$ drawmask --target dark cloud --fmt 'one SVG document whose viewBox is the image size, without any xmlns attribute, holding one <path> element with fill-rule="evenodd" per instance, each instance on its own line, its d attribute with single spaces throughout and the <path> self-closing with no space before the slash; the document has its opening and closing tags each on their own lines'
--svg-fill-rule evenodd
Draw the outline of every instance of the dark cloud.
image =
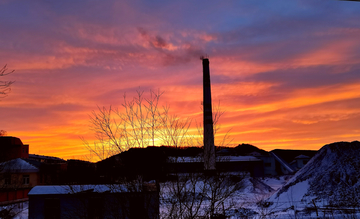
<svg viewBox="0 0 360 219">
<path fill-rule="evenodd" d="M 160 36 L 156 36 L 154 40 L 153 42 L 152 40 L 152 45 L 156 48 L 166 48 L 168 47 L 168 43 Z"/>
<path fill-rule="evenodd" d="M 140 27 L 137 28 L 137 29 L 141 35 L 142 36 L 145 38 L 149 38 L 149 34 L 148 33 L 144 28 Z"/>
<path fill-rule="evenodd" d="M 360 64 L 356 65 L 352 65 L 350 70 L 347 65 L 339 66 L 328 66 L 330 65 L 308 67 L 298 68 L 292 69 L 292 68 L 261 73 L 249 76 L 244 80 L 247 81 L 265 82 L 278 84 L 279 85 L 273 88 L 279 90 L 286 92 L 293 90 L 308 88 L 313 88 L 325 86 L 329 86 L 354 83 L 360 82 Z M 338 72 L 338 68 L 343 69 L 342 72 Z"/>
<path fill-rule="evenodd" d="M 143 28 L 139 27 L 137 29 L 142 37 L 161 55 L 163 65 L 168 66 L 176 65 L 185 64 L 196 58 L 196 59 L 205 54 L 200 47 L 196 46 L 189 42 L 184 41 L 179 43 L 174 44 L 173 47 L 179 47 L 177 48 L 170 48 L 170 42 L 167 42 L 161 35 L 151 36 L 148 31 Z"/>
<path fill-rule="evenodd" d="M 162 37 L 158 35 L 154 37 L 151 37 L 148 32 L 143 28 L 139 27 L 137 28 L 143 38 L 147 40 L 150 45 L 154 48 L 159 49 L 167 48 L 168 47 L 168 43 Z"/>
</svg>

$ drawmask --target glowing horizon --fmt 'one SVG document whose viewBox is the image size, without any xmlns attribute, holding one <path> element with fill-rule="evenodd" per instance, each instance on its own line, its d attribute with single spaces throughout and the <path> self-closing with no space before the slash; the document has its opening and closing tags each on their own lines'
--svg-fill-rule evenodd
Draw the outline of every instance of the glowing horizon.
<svg viewBox="0 0 360 219">
<path fill-rule="evenodd" d="M 222 135 L 229 129 L 234 145 L 248 143 L 268 151 L 274 149 L 309 149 L 316 150 L 331 142 L 360 140 L 360 26 L 360 4 L 356 2 L 313 0 L 298 1 L 274 0 L 268 2 L 260 1 L 195 2 L 137 1 L 130 2 L 110 0 L 89 2 L 80 0 L 74 3 L 70 1 L 54 2 L 39 1 L 34 3 L 13 1 L 0 2 L 0 26 L 4 32 L 0 37 L 0 67 L 6 64 L 14 73 L 0 79 L 15 81 L 9 96 L 0 99 L 0 130 L 6 130 L 9 136 L 19 137 L 24 144 L 30 144 L 30 153 L 66 158 L 84 158 L 88 154 L 80 137 L 92 142 L 94 136 L 89 127 L 89 114 L 99 106 L 121 106 L 124 93 L 131 98 L 139 88 L 145 91 L 160 89 L 165 92 L 161 98 L 162 105 L 169 104 L 171 113 L 183 118 L 192 117 L 195 128 L 195 121 L 201 122 L 202 80 L 202 69 L 200 56 L 209 55 L 213 103 L 220 101 L 225 114 L 221 117 Z"/>
</svg>

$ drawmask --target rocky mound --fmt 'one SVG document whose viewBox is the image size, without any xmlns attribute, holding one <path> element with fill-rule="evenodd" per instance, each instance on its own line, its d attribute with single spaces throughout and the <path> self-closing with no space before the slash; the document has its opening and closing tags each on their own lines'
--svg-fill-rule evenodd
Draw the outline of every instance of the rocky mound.
<svg viewBox="0 0 360 219">
<path fill-rule="evenodd" d="M 318 153 L 300 170 L 296 173 L 292 179 L 287 183 L 277 192 L 269 198 L 269 201 L 276 203 L 276 202 L 288 207 L 296 204 L 300 206 L 300 204 L 309 206 L 316 202 L 320 205 L 353 207 L 359 205 L 360 201 L 360 142 L 355 141 L 353 142 L 339 142 L 326 145 L 320 149 Z"/>
</svg>

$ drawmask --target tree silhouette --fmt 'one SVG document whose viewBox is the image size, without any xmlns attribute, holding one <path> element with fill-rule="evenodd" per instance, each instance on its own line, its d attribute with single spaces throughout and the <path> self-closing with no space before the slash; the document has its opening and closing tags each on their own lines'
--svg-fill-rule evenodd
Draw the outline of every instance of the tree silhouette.
<svg viewBox="0 0 360 219">
<path fill-rule="evenodd" d="M 10 86 L 15 82 L 13 81 L 6 81 L 0 80 L 0 98 L 6 97 L 8 93 L 9 93 L 11 89 Z M 5 76 L 10 74 L 14 72 L 14 70 L 10 71 L 9 72 L 6 64 L 5 66 L 0 69 L 0 76 Z"/>
<path fill-rule="evenodd" d="M 98 111 L 93 111 L 90 117 L 91 129 L 95 133 L 96 141 L 90 143 L 83 139 L 86 147 L 96 158 L 102 160 L 119 153 L 126 151 L 131 148 L 145 148 L 148 146 L 155 146 L 156 143 L 162 145 L 178 147 L 191 145 L 192 143 L 187 141 L 192 140 L 188 132 L 192 121 L 188 118 L 184 119 L 170 114 L 168 106 L 159 106 L 159 100 L 162 93 L 158 92 L 150 91 L 148 97 L 145 96 L 143 91 L 137 91 L 137 95 L 129 101 L 124 94 L 124 101 L 120 108 L 107 107 L 98 107 Z"/>
<path fill-rule="evenodd" d="M 6 136 L 7 135 L 7 131 L 3 130 L 0 130 L 0 136 Z"/>
</svg>

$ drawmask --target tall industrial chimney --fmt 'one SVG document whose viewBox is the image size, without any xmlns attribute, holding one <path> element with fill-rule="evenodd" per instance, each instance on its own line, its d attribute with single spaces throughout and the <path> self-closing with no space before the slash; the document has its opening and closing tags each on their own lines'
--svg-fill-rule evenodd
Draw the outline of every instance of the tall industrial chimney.
<svg viewBox="0 0 360 219">
<path fill-rule="evenodd" d="M 203 127 L 204 134 L 203 132 L 204 140 L 204 167 L 205 171 L 211 170 L 215 170 L 215 163 L 216 165 L 215 154 L 214 138 L 213 121 L 212 112 L 211 93 L 210 75 L 209 66 L 209 59 L 202 57 L 203 71 L 203 120 L 204 129 Z"/>
</svg>

